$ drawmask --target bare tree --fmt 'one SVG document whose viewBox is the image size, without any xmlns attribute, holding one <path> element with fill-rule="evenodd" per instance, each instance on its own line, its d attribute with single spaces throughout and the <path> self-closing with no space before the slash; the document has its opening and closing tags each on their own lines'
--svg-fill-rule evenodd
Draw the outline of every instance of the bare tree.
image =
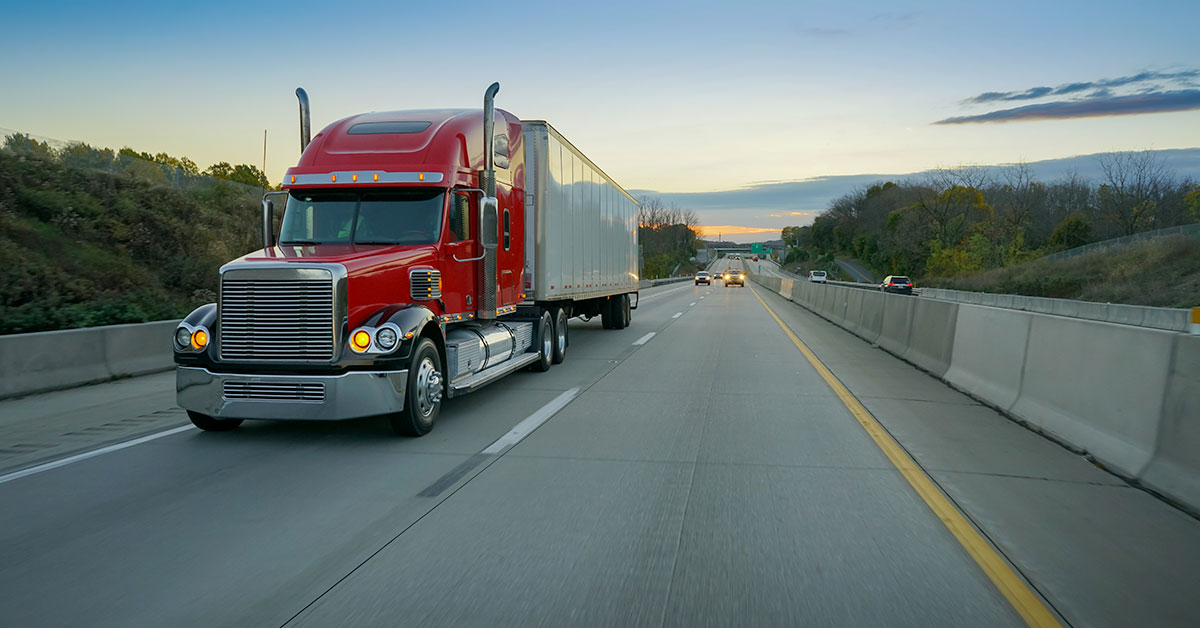
<svg viewBox="0 0 1200 628">
<path fill-rule="evenodd" d="M 1097 158 L 1104 177 L 1099 193 L 1100 210 L 1116 226 L 1122 235 L 1130 235 L 1154 227 L 1158 207 L 1167 191 L 1174 187 L 1175 175 L 1153 151 L 1111 153 L 1102 155 Z"/>
</svg>

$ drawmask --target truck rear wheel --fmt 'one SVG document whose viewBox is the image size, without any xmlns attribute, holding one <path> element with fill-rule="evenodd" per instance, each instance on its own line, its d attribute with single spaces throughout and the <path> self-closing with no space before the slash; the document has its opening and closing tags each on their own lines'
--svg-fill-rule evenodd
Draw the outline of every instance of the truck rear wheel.
<svg viewBox="0 0 1200 628">
<path fill-rule="evenodd" d="M 196 412 L 188 410 L 187 414 L 192 423 L 198 428 L 205 431 L 213 431 L 217 432 L 233 430 L 243 423 L 243 419 L 220 419 Z"/>
<path fill-rule="evenodd" d="M 603 329 L 614 329 L 615 316 L 614 303 L 614 299 L 610 297 L 600 303 L 600 314 Z"/>
<path fill-rule="evenodd" d="M 565 359 L 566 350 L 569 343 L 568 328 L 568 317 L 566 308 L 560 307 L 555 309 L 554 322 L 554 335 L 555 337 L 552 362 L 556 364 L 562 363 Z"/>
<path fill-rule="evenodd" d="M 630 309 L 628 295 L 624 294 L 620 294 L 612 297 L 607 301 L 604 314 L 608 317 L 606 329 L 623 329 L 628 326 L 630 319 Z"/>
<path fill-rule="evenodd" d="M 553 324 L 551 314 L 547 311 L 543 311 L 538 324 L 538 330 L 535 347 L 537 348 L 540 357 L 539 361 L 531 365 L 532 370 L 540 372 L 544 372 L 550 369 L 554 353 L 554 339 Z"/>
<path fill-rule="evenodd" d="M 389 421 L 393 430 L 402 435 L 417 437 L 425 435 L 432 430 L 439 413 L 442 400 L 444 379 L 442 373 L 442 366 L 436 345 L 428 338 L 421 338 L 415 348 L 409 370 L 403 411 L 389 415 Z"/>
</svg>

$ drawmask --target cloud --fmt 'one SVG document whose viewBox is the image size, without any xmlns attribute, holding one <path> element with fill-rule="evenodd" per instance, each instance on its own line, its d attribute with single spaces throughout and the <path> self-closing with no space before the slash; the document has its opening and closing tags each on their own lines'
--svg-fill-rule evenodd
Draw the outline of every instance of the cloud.
<svg viewBox="0 0 1200 628">
<path fill-rule="evenodd" d="M 982 114 L 947 118 L 933 123 L 939 125 L 1036 120 L 1066 119 L 1183 111 L 1200 109 L 1200 89 L 1152 92 L 1119 96 L 1101 96 L 1082 99 L 1050 102 L 994 111 Z"/>
<path fill-rule="evenodd" d="M 1077 82 L 1064 84 L 1054 87 L 1041 86 L 1020 91 L 1000 92 L 985 92 L 962 101 L 966 104 L 980 104 L 994 102 L 1004 102 L 1036 99 L 1048 96 L 1063 96 L 1093 90 L 1099 90 L 1143 84 L 1167 82 L 1180 86 L 1195 86 L 1200 78 L 1200 69 L 1174 72 L 1145 71 L 1129 76 L 1085 82 Z"/>
</svg>

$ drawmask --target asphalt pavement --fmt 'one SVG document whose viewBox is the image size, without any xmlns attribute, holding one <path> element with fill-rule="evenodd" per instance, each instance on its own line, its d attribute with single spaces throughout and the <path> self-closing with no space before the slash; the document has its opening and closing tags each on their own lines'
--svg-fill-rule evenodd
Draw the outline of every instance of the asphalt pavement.
<svg viewBox="0 0 1200 628">
<path fill-rule="evenodd" d="M 545 373 L 520 372 L 469 396 L 447 400 L 434 433 L 419 439 L 395 438 L 381 419 L 323 423 L 249 422 L 233 432 L 165 431 L 179 421 L 163 376 L 131 380 L 120 394 L 97 388 L 0 403 L 0 414 L 21 412 L 56 425 L 71 416 L 102 426 L 141 416 L 168 417 L 141 443 L 113 449 L 111 433 L 92 437 L 111 451 L 20 477 L 10 475 L 46 457 L 9 464 L 0 491 L 0 624 L 15 626 L 425 626 L 744 626 L 1018 626 L 1023 618 L 792 344 L 767 308 L 797 332 L 945 489 L 1053 612 L 1078 625 L 1120 625 L 1131 616 L 1144 625 L 1187 625 L 1191 584 L 1200 579 L 1200 524 L 780 298 L 717 282 L 710 286 L 674 284 L 646 290 L 627 330 L 602 330 L 599 321 L 572 321 L 568 360 Z M 1032 490 L 1035 475 L 1040 501 L 1013 504 Z M 1090 531 L 1069 530 L 1087 510 Z"/>
</svg>

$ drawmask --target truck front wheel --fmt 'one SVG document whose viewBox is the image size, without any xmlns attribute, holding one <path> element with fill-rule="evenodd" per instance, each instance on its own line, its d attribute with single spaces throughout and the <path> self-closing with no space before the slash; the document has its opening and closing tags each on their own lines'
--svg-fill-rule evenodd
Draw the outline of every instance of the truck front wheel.
<svg viewBox="0 0 1200 628">
<path fill-rule="evenodd" d="M 403 435 L 418 437 L 429 433 L 432 429 L 439 413 L 443 394 L 443 384 L 442 367 L 436 345 L 428 338 L 421 338 L 415 348 L 409 370 L 403 411 L 389 415 L 390 424 L 394 431 Z"/>
<path fill-rule="evenodd" d="M 188 410 L 187 414 L 192 423 L 198 428 L 205 431 L 229 431 L 235 429 L 243 423 L 243 419 L 218 419 L 214 417 Z"/>
</svg>

